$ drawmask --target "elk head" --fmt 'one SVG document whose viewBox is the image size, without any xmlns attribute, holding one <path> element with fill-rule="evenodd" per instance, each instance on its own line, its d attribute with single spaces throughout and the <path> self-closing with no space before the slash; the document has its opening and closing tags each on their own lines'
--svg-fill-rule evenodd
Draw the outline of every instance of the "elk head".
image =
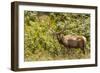
<svg viewBox="0 0 100 73">
<path fill-rule="evenodd" d="M 60 44 L 63 44 L 63 41 L 64 33 L 66 29 L 66 23 L 67 23 L 66 21 L 64 25 L 59 32 L 57 32 L 53 30 L 52 30 L 54 37 L 55 35 L 57 39 Z"/>
</svg>

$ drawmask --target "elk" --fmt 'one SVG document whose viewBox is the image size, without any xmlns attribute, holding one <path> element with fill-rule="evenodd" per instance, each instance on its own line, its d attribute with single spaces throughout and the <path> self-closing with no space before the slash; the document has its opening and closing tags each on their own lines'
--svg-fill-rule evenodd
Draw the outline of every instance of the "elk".
<svg viewBox="0 0 100 73">
<path fill-rule="evenodd" d="M 85 54 L 86 40 L 87 39 L 83 36 L 75 35 L 65 35 L 63 34 L 65 30 L 66 26 L 66 23 L 64 27 L 60 32 L 54 32 L 53 30 L 53 32 L 56 36 L 57 39 L 59 43 L 63 45 L 64 47 L 69 48 L 80 48 L 82 50 L 83 54 Z"/>
</svg>

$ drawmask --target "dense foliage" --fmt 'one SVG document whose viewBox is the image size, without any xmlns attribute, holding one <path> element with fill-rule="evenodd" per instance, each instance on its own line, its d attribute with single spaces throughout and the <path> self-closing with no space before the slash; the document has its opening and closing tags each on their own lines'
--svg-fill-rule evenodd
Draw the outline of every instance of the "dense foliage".
<svg viewBox="0 0 100 73">
<path fill-rule="evenodd" d="M 54 60 L 71 59 L 82 59 L 89 58 L 90 56 L 90 14 L 76 13 L 64 13 L 50 12 L 46 12 L 30 11 L 24 11 L 24 55 L 25 61 L 31 61 L 48 60 Z M 57 40 L 56 36 L 53 35 L 52 31 L 58 32 L 62 30 L 65 24 L 66 26 L 66 30 L 64 31 L 64 35 L 81 35 L 85 36 L 87 40 L 86 45 L 85 54 L 83 54 L 81 50 L 79 49 L 81 48 L 76 48 L 68 50 L 63 45 L 59 44 L 58 40 Z"/>
</svg>

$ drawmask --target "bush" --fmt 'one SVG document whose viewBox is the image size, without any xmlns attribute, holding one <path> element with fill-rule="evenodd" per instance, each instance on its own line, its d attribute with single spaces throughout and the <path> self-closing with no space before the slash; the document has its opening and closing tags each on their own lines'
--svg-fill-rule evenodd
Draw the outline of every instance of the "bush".
<svg viewBox="0 0 100 73">
<path fill-rule="evenodd" d="M 32 61 L 49 60 L 53 60 L 70 59 L 80 59 L 89 58 L 90 56 L 90 50 L 89 52 L 90 48 L 90 16 L 89 14 L 73 13 L 65 13 L 49 12 L 43 12 L 29 11 L 25 11 L 24 14 L 24 43 L 25 61 Z M 86 52 L 85 56 L 79 48 L 76 48 L 69 50 L 62 45 L 60 44 L 59 43 L 57 39 L 52 32 L 54 31 L 57 32 L 62 30 L 62 29 L 65 24 L 66 24 L 66 29 L 64 33 L 64 35 L 69 35 L 67 34 L 74 35 L 82 35 L 86 37 L 87 41 L 86 49 L 85 50 Z M 65 23 L 66 22 L 68 23 Z"/>
</svg>

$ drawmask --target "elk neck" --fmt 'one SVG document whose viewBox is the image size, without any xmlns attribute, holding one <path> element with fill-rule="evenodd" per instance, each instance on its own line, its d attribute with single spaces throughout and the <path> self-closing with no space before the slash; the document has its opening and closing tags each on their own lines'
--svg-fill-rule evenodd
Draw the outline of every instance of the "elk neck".
<svg viewBox="0 0 100 73">
<path fill-rule="evenodd" d="M 64 36 L 63 34 L 58 34 L 57 37 L 58 42 L 62 44 L 63 44 L 63 40 Z"/>
</svg>

